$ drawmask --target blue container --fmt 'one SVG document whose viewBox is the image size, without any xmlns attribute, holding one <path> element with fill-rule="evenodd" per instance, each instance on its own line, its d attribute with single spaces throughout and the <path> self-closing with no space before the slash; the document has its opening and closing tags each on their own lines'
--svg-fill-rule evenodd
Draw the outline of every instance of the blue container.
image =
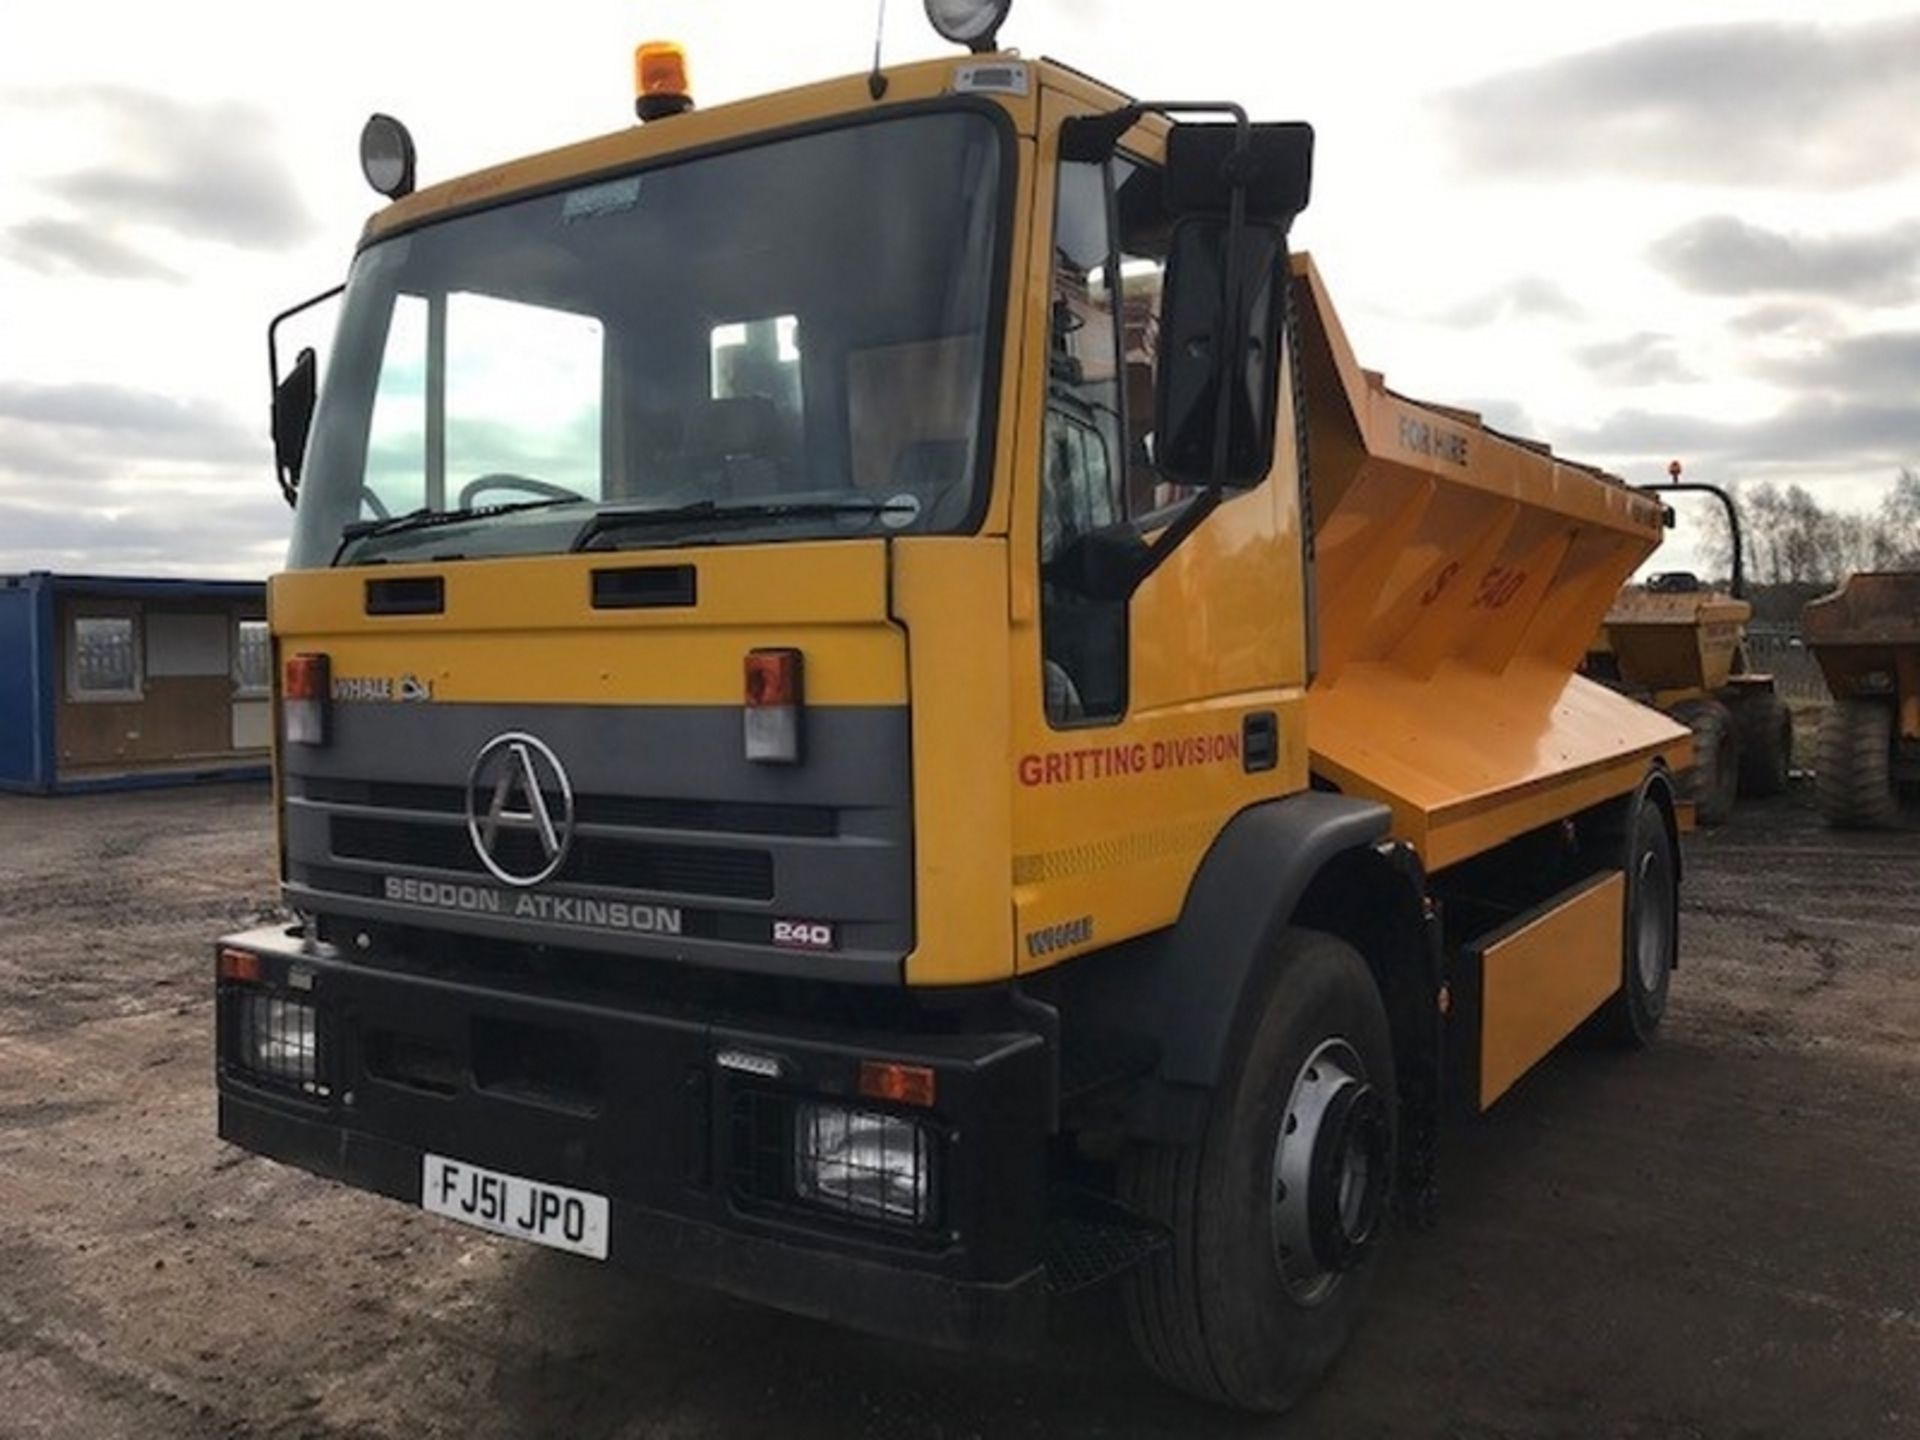
<svg viewBox="0 0 1920 1440">
<path fill-rule="evenodd" d="M 264 778 L 269 772 L 262 748 L 193 757 L 151 757 L 104 765 L 94 756 L 63 773 L 58 735 L 65 682 L 60 658 L 67 652 L 59 631 L 63 610 L 98 602 L 117 605 L 144 618 L 148 611 L 204 606 L 209 614 L 264 616 L 265 588 L 263 583 L 69 575 L 34 572 L 0 576 L 0 790 L 40 794 L 190 783 L 204 780 Z M 248 691 L 258 708 L 259 691 Z"/>
</svg>

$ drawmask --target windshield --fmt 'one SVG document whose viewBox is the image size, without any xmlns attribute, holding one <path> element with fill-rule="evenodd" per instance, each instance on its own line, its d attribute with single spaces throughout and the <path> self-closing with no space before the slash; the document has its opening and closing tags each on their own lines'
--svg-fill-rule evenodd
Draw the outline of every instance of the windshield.
<svg viewBox="0 0 1920 1440">
<path fill-rule="evenodd" d="M 289 563 L 292 568 L 391 560 L 536 553 L 595 547 L 960 530 L 973 524 L 987 463 L 988 343 L 1003 165 L 999 128 L 980 112 L 950 111 L 845 126 L 615 177 L 455 218 L 368 246 L 353 270 L 306 458 Z"/>
</svg>

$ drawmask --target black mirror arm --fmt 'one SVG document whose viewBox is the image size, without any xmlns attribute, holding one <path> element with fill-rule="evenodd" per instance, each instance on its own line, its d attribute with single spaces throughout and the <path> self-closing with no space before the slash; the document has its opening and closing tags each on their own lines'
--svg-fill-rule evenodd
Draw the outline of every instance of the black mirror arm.
<svg viewBox="0 0 1920 1440">
<path fill-rule="evenodd" d="M 1203 489 L 1178 512 L 1154 542 L 1146 542 L 1132 522 L 1124 522 L 1082 535 L 1044 568 L 1043 578 L 1086 598 L 1104 602 L 1126 602 L 1225 498 L 1223 489 Z"/>
<path fill-rule="evenodd" d="M 1656 498 L 1677 491 L 1705 493 L 1713 496 L 1724 508 L 1729 526 L 1731 550 L 1731 575 L 1729 589 L 1735 599 L 1746 599 L 1743 535 L 1737 506 L 1731 495 L 1720 487 L 1705 482 L 1677 481 L 1636 487 L 1644 493 Z M 1672 528 L 1672 513 L 1669 507 L 1667 525 Z"/>
<path fill-rule="evenodd" d="M 1203 490 L 1188 503 L 1146 551 L 1133 585 L 1134 590 L 1154 573 L 1164 562 L 1222 502 L 1226 494 L 1222 487 L 1212 486 Z"/>
<path fill-rule="evenodd" d="M 1240 151 L 1244 153 L 1250 123 L 1243 106 L 1231 101 L 1136 101 L 1115 110 L 1067 118 L 1061 125 L 1060 157 L 1069 161 L 1102 163 L 1114 155 L 1123 136 L 1148 114 L 1171 116 L 1178 114 L 1227 114 L 1234 117 L 1240 129 Z"/>
<path fill-rule="evenodd" d="M 1229 177 L 1231 182 L 1226 249 L 1227 264 L 1223 267 L 1223 313 L 1227 321 L 1227 339 L 1213 359 L 1216 382 L 1216 407 L 1214 441 L 1209 488 L 1217 494 L 1225 479 L 1228 462 L 1234 373 L 1245 360 L 1248 318 L 1242 311 L 1244 262 L 1241 241 L 1246 219 L 1246 179 L 1244 171 L 1250 147 L 1251 127 L 1246 111 L 1237 105 L 1230 107 L 1236 123 L 1236 145 L 1231 160 L 1235 173 Z"/>
<path fill-rule="evenodd" d="M 330 288 L 284 310 L 270 319 L 267 335 L 270 395 L 277 391 L 282 378 L 278 358 L 277 336 L 280 326 L 286 321 L 342 294 L 345 288 L 344 283 Z M 290 505 L 294 502 L 297 482 L 276 459 L 277 480 L 284 497 Z"/>
</svg>

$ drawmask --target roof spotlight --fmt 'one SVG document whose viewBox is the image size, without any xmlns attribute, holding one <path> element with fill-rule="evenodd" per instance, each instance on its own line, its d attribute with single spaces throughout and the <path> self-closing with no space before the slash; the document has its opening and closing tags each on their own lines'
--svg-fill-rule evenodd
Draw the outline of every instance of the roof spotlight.
<svg viewBox="0 0 1920 1440">
<path fill-rule="evenodd" d="M 370 117 L 363 128 L 360 139 L 360 157 L 363 173 L 368 183 L 376 192 L 395 200 L 412 193 L 415 187 L 415 149 L 412 137 L 402 122 L 388 115 L 377 113 Z"/>
<path fill-rule="evenodd" d="M 997 32 L 1007 16 L 1012 0 L 924 0 L 929 21 L 940 35 L 953 43 L 966 45 L 976 53 L 990 52 L 997 48 Z"/>
</svg>

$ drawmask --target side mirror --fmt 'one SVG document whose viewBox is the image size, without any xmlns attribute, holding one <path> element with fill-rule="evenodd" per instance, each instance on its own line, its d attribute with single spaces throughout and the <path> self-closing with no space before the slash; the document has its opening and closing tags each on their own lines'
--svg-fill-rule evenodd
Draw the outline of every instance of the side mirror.
<svg viewBox="0 0 1920 1440">
<path fill-rule="evenodd" d="M 302 348 L 284 379 L 280 374 L 278 337 L 282 324 L 341 295 L 345 285 L 336 285 L 279 313 L 268 323 L 267 336 L 269 379 L 272 387 L 271 428 L 279 488 L 290 507 L 296 500 L 305 448 L 317 400 L 317 357 L 311 346 Z"/>
<path fill-rule="evenodd" d="M 296 499 L 305 447 L 317 401 L 317 355 L 311 346 L 302 348 L 287 375 L 276 383 L 272 396 L 271 427 L 279 485 L 290 506 Z"/>
<path fill-rule="evenodd" d="M 1306 122 L 1268 122 L 1246 126 L 1244 150 L 1239 149 L 1241 131 L 1237 125 L 1187 122 L 1176 125 L 1168 132 L 1164 183 L 1166 207 L 1175 215 L 1227 214 L 1235 187 L 1243 191 L 1246 217 L 1251 221 L 1276 223 L 1284 230 L 1309 206 L 1315 133 Z"/>
<path fill-rule="evenodd" d="M 1158 428 L 1155 459 L 1158 468 L 1180 483 L 1238 489 L 1259 485 L 1271 468 L 1284 308 L 1285 229 L 1281 224 L 1247 221 L 1238 228 L 1237 255 L 1228 253 L 1233 228 L 1225 217 L 1190 215 L 1173 226 L 1164 281 L 1156 412 Z M 1239 266 L 1240 314 L 1228 314 L 1226 278 L 1231 265 Z"/>
</svg>

